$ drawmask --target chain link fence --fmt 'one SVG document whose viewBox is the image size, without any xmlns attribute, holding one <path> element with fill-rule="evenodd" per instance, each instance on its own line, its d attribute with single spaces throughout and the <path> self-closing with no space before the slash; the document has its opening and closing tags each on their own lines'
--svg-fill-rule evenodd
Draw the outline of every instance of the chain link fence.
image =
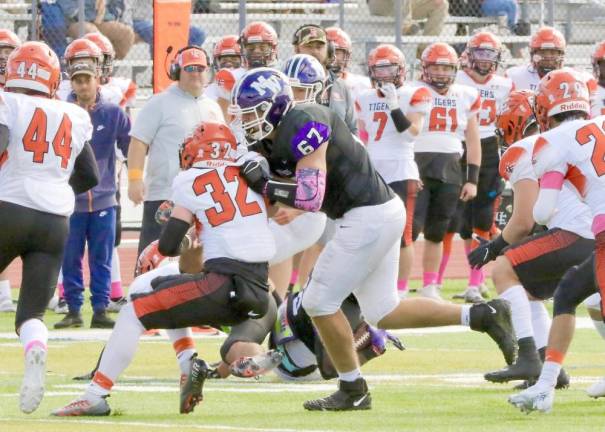
<svg viewBox="0 0 605 432">
<path fill-rule="evenodd" d="M 365 60 L 369 51 L 379 43 L 394 43 L 402 48 L 410 65 L 410 76 L 417 70 L 419 53 L 426 44 L 436 41 L 448 42 L 461 52 L 470 34 L 480 29 L 488 29 L 501 37 L 507 48 L 504 57 L 503 67 L 528 61 L 528 36 L 543 24 L 552 24 L 564 33 L 568 42 L 567 64 L 589 69 L 591 52 L 595 43 L 605 39 L 605 0 L 448 0 L 400 0 L 192 0 L 190 43 L 200 44 L 210 51 L 220 37 L 227 34 L 238 34 L 245 23 L 260 20 L 267 21 L 275 27 L 279 36 L 279 58 L 283 60 L 293 53 L 291 38 L 297 28 L 306 22 L 325 26 L 339 26 L 349 33 L 353 42 L 353 54 L 350 66 L 353 72 L 366 73 Z M 105 34 L 115 45 L 117 57 L 115 74 L 134 78 L 144 96 L 151 85 L 151 46 L 153 27 L 152 0 L 0 0 L 0 26 L 14 30 L 23 39 L 43 39 L 61 56 L 70 40 L 88 31 L 98 30 Z M 97 5 L 103 5 L 103 10 L 97 10 Z"/>
</svg>

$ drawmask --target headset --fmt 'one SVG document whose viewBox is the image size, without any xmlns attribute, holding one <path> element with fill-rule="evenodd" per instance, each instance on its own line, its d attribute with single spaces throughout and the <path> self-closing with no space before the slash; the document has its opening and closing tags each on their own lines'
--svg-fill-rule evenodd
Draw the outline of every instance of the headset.
<svg viewBox="0 0 605 432">
<path fill-rule="evenodd" d="M 201 51 L 204 55 L 207 63 L 209 66 L 209 57 L 206 51 L 202 47 L 195 45 L 188 45 L 178 50 L 174 58 L 171 62 L 170 67 L 167 72 L 168 77 L 173 81 L 177 81 L 180 79 L 181 67 L 179 58 L 181 53 L 189 49 L 195 49 Z M 168 58 L 169 54 L 173 51 L 173 46 L 169 46 L 166 51 L 166 58 L 165 63 Z"/>
<path fill-rule="evenodd" d="M 324 32 L 326 36 L 327 44 L 327 58 L 328 56 L 327 63 L 330 64 L 335 58 L 335 46 L 333 42 L 327 39 L 327 34 L 324 28 L 318 25 L 314 24 L 304 24 L 297 28 L 293 36 L 292 45 L 296 46 L 300 43 L 301 31 L 306 28 L 310 27 L 319 29 Z"/>
</svg>

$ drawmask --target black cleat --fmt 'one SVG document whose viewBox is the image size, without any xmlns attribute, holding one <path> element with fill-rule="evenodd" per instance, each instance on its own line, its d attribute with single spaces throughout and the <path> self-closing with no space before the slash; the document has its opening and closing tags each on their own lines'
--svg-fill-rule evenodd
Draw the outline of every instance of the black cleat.
<svg viewBox="0 0 605 432">
<path fill-rule="evenodd" d="M 306 401 L 303 405 L 306 410 L 315 411 L 339 411 L 362 410 L 367 410 L 371 409 L 371 398 L 366 381 L 362 378 L 359 378 L 353 382 L 339 381 L 339 389 L 334 393 L 324 398 Z"/>
<path fill-rule="evenodd" d="M 539 377 L 542 367 L 542 362 L 539 357 L 533 337 L 525 337 L 518 340 L 519 350 L 517 360 L 511 365 L 500 370 L 485 374 L 484 377 L 487 381 L 501 383 L 513 380 L 530 380 L 534 381 Z"/>
<path fill-rule="evenodd" d="M 485 303 L 479 303 L 470 307 L 470 326 L 472 330 L 483 332 L 487 333 L 497 344 L 502 352 L 505 360 L 508 365 L 512 365 L 515 360 L 517 352 L 517 344 L 511 321 L 511 315 L 509 303 L 500 299 L 495 299 Z"/>
<path fill-rule="evenodd" d="M 80 313 L 73 313 L 69 312 L 62 320 L 54 324 L 54 329 L 74 328 L 78 328 L 83 326 L 83 321 Z"/>
<path fill-rule="evenodd" d="M 105 311 L 101 312 L 95 312 L 92 317 L 91 322 L 90 328 L 98 328 L 111 329 L 115 326 L 115 322 L 107 316 Z"/>
<path fill-rule="evenodd" d="M 181 383 L 180 398 L 180 414 L 186 414 L 192 412 L 197 405 L 203 400 L 203 386 L 208 374 L 210 368 L 204 360 L 194 357 L 192 361 L 191 371 L 185 380 Z"/>
</svg>

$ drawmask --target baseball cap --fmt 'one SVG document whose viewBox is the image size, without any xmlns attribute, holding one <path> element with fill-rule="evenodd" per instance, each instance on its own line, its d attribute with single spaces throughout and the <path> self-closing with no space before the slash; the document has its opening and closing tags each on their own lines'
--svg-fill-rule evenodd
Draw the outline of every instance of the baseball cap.
<svg viewBox="0 0 605 432">
<path fill-rule="evenodd" d="M 71 65 L 69 69 L 69 73 L 70 79 L 77 75 L 82 74 L 89 75 L 95 77 L 97 76 L 97 67 L 91 64 L 85 63 L 77 63 L 72 65 Z"/>
<path fill-rule="evenodd" d="M 305 25 L 298 29 L 294 36 L 293 45 L 303 45 L 307 44 L 311 42 L 318 41 L 327 44 L 328 41 L 326 33 L 324 29 L 318 26 L 314 25 Z"/>
<path fill-rule="evenodd" d="M 177 57 L 177 61 L 181 68 L 192 65 L 197 65 L 206 67 L 208 66 L 207 57 L 204 52 L 201 48 L 191 47 L 185 49 L 179 53 Z"/>
</svg>

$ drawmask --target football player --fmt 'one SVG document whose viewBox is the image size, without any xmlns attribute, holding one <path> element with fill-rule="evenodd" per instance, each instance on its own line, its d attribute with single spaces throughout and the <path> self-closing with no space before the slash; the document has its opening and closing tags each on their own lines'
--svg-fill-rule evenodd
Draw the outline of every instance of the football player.
<svg viewBox="0 0 605 432">
<path fill-rule="evenodd" d="M 600 116 L 588 121 L 590 114 L 589 91 L 583 79 L 572 70 L 563 69 L 549 73 L 541 82 L 536 97 L 536 113 L 541 129 L 545 131 L 535 142 L 532 153 L 532 161 L 535 174 L 540 180 L 540 190 L 532 213 L 537 223 L 545 224 L 557 216 L 561 209 L 557 207 L 566 179 L 573 184 L 577 192 L 592 212 L 592 231 L 595 237 L 595 249 L 592 255 L 581 264 L 570 268 L 559 283 L 554 294 L 553 324 L 550 331 L 546 357 L 540 376 L 536 384 L 520 393 L 510 397 L 509 402 L 525 412 L 536 410 L 548 413 L 553 407 L 555 385 L 574 332 L 576 307 L 585 299 L 596 291 L 603 293 L 605 286 L 605 183 L 605 116 Z M 601 294 L 602 311 L 604 298 Z"/>
<path fill-rule="evenodd" d="M 354 351 L 351 327 L 340 309 L 342 302 L 353 293 L 367 322 L 382 329 L 421 326 L 436 326 L 462 323 L 476 330 L 488 332 L 501 348 L 508 362 L 513 362 L 516 348 L 510 325 L 508 306 L 501 300 L 472 306 L 446 304 L 425 298 L 398 300 L 396 285 L 400 240 L 405 224 L 405 206 L 375 170 L 364 147 L 335 112 L 319 104 L 294 107 L 292 92 L 287 79 L 281 72 L 268 68 L 261 68 L 246 73 L 238 82 L 232 93 L 232 113 L 236 115 L 249 141 L 258 152 L 267 157 L 272 174 L 291 179 L 289 183 L 276 180 L 266 173 L 258 161 L 246 161 L 239 170 L 252 189 L 261 193 L 267 198 L 301 210 L 313 212 L 322 211 L 335 221 L 335 233 L 321 254 L 305 289 L 302 304 L 318 332 L 339 377 L 338 391 L 327 397 L 305 402 L 304 407 L 309 410 L 359 410 L 371 408 L 371 397 Z M 405 129 L 411 125 L 404 113 L 397 113 L 398 123 Z"/>
<path fill-rule="evenodd" d="M 366 143 L 369 156 L 380 175 L 403 201 L 408 216 L 401 242 L 398 281 L 398 293 L 402 299 L 408 292 L 407 286 L 413 262 L 412 225 L 419 180 L 418 168 L 414 159 L 414 140 L 428 120 L 428 114 L 432 107 L 432 97 L 427 87 L 404 86 L 406 70 L 405 57 L 394 45 L 380 45 L 370 52 L 368 58 L 369 72 L 374 88 L 361 93 L 356 101 L 356 107 L 361 139 Z M 406 128 L 401 122 L 401 114 L 411 123 Z"/>
<path fill-rule="evenodd" d="M 592 117 L 596 117 L 605 114 L 605 41 L 597 43 L 591 56 L 591 60 L 593 71 L 593 75 L 597 82 L 595 93 L 592 100 L 591 113 Z"/>
<path fill-rule="evenodd" d="M 19 399 L 20 409 L 27 414 L 35 411 L 43 399 L 48 332 L 42 320 L 57 280 L 68 232 L 68 218 L 74 209 L 74 193 L 83 193 L 98 183 L 98 170 L 93 152 L 88 142 L 91 138 L 92 126 L 87 112 L 74 104 L 54 100 L 60 77 L 60 64 L 56 55 L 46 44 L 39 42 L 26 42 L 12 52 L 6 66 L 5 92 L 0 93 L 0 153 L 1 157 L 0 184 L 0 272 L 4 271 L 15 258 L 22 257 L 22 282 L 15 320 L 15 327 L 25 351 L 25 370 Z M 41 240 L 32 242 L 32 238 Z"/>
</svg>

